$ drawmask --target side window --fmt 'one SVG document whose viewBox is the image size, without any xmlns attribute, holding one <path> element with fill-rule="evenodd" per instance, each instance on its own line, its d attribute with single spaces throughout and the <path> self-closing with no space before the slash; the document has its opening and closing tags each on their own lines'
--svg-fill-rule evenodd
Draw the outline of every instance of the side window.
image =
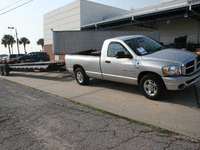
<svg viewBox="0 0 200 150">
<path fill-rule="evenodd" d="M 113 42 L 112 44 L 111 42 L 108 48 L 107 55 L 109 57 L 116 57 L 116 54 L 119 52 L 124 52 L 125 55 L 129 54 L 129 53 L 124 46 L 119 43 Z"/>
<path fill-rule="evenodd" d="M 15 58 L 17 56 L 15 55 L 10 55 L 10 58 Z"/>
</svg>

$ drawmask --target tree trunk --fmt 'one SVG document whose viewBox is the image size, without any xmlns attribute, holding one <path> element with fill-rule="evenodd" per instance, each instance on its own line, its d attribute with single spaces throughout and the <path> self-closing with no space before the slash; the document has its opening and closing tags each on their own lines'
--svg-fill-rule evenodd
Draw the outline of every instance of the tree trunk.
<svg viewBox="0 0 200 150">
<path fill-rule="evenodd" d="M 26 49 L 26 45 L 24 43 L 24 50 L 25 54 L 27 54 Z"/>
<path fill-rule="evenodd" d="M 10 44 L 9 46 L 8 44 L 9 54 L 11 54 L 10 48 Z"/>
<path fill-rule="evenodd" d="M 11 45 L 12 51 L 12 55 L 13 53 L 13 45 Z"/>
</svg>

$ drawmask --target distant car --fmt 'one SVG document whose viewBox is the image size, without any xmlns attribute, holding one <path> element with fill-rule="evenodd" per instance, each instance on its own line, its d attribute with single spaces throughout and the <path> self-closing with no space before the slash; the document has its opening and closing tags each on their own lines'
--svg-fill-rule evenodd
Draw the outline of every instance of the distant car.
<svg viewBox="0 0 200 150">
<path fill-rule="evenodd" d="M 37 62 L 50 61 L 50 57 L 48 53 L 44 52 L 32 52 L 28 54 L 20 57 L 18 57 L 17 61 L 18 63 L 33 62 Z"/>
<path fill-rule="evenodd" d="M 18 57 L 26 55 L 24 54 L 11 54 L 9 55 L 8 56 L 8 63 L 11 64 L 17 63 L 17 61 Z"/>
<path fill-rule="evenodd" d="M 5 57 L 9 57 L 8 56 L 7 54 L 1 54 L 0 57 L 0 65 L 3 61 L 4 56 Z"/>
<path fill-rule="evenodd" d="M 0 64 L 4 64 L 8 62 L 8 56 L 4 56 L 6 57 L 0 58 Z"/>
</svg>

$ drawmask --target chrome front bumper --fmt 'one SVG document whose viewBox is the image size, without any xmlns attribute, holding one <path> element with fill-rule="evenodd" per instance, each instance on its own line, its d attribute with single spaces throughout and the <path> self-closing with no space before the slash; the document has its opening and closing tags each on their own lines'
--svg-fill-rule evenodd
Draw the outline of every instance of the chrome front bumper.
<svg viewBox="0 0 200 150">
<path fill-rule="evenodd" d="M 198 71 L 194 74 L 189 76 L 185 76 L 173 77 L 162 77 L 163 80 L 165 84 L 167 89 L 170 90 L 181 90 L 193 85 L 198 82 L 200 81 L 200 70 Z"/>
</svg>

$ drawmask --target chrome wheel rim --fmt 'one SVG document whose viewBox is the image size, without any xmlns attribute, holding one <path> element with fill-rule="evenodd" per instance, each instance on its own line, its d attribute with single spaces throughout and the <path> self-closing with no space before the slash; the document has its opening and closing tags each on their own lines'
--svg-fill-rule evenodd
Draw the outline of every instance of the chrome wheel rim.
<svg viewBox="0 0 200 150">
<path fill-rule="evenodd" d="M 77 73 L 77 79 L 79 83 L 82 83 L 84 80 L 83 74 L 79 71 Z"/>
<path fill-rule="evenodd" d="M 152 80 L 146 80 L 144 83 L 144 91 L 150 96 L 155 96 L 157 94 L 158 90 L 157 84 Z"/>
</svg>

